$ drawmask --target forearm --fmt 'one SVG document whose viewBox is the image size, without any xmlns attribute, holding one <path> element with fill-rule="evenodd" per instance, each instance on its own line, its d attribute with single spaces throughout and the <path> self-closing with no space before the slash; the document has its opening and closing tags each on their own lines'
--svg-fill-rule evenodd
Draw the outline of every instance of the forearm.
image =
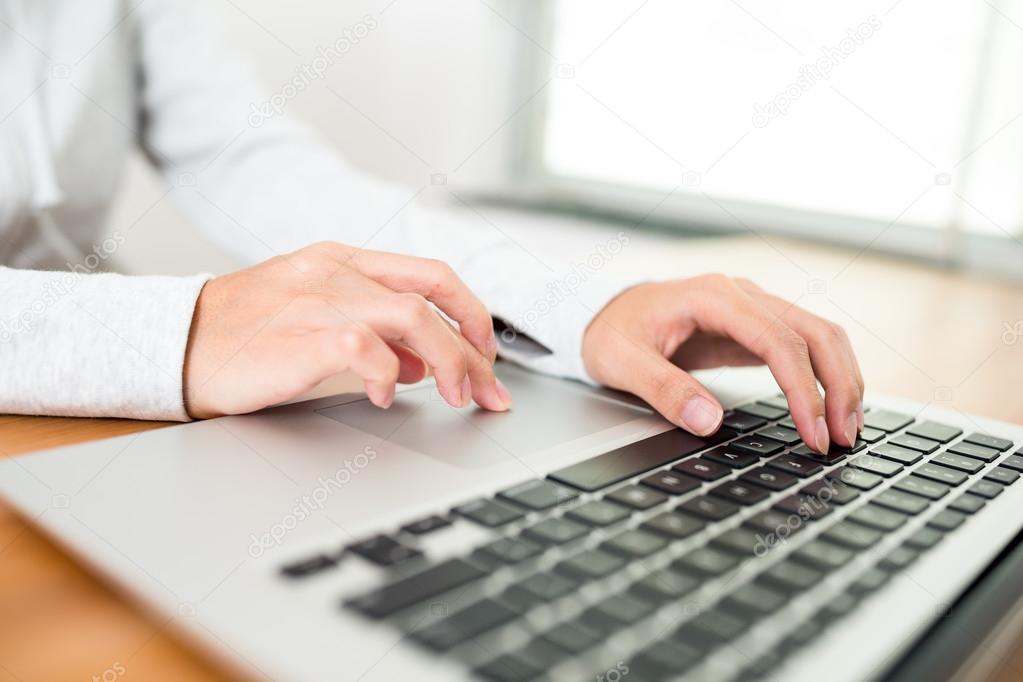
<svg viewBox="0 0 1023 682">
<path fill-rule="evenodd" d="M 195 300 L 208 277 L 126 277 L 114 274 L 86 274 L 69 271 L 53 272 L 0 269 L 0 413 L 82 416 L 109 416 L 142 419 L 187 420 L 182 393 L 182 366 Z"/>
</svg>

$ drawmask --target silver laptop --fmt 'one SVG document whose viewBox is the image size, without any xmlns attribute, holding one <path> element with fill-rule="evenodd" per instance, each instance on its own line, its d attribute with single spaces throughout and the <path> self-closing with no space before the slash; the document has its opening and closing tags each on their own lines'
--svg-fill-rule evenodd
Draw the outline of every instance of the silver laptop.
<svg viewBox="0 0 1023 682">
<path fill-rule="evenodd" d="M 867 680 L 884 678 L 1011 543 L 1023 524 L 1022 427 L 892 398 L 870 395 L 862 443 L 818 457 L 800 445 L 777 387 L 765 371 L 743 369 L 702 376 L 730 409 L 718 435 L 701 440 L 676 429 L 632 397 L 536 375 L 499 362 L 498 373 L 515 394 L 515 408 L 506 415 L 450 408 L 428 383 L 409 388 L 384 412 L 357 395 L 338 396 L 0 461 L 0 493 L 27 518 L 242 676 L 288 680 L 625 680 L 686 679 Z"/>
</svg>

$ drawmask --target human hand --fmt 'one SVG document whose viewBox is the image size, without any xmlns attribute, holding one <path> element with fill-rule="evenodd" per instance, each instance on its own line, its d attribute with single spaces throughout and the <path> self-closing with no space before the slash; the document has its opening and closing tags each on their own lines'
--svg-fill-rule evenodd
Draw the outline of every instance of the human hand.
<svg viewBox="0 0 1023 682">
<path fill-rule="evenodd" d="M 598 313 L 584 335 L 582 354 L 587 370 L 596 381 L 641 396 L 670 421 L 697 435 L 708 435 L 719 428 L 724 410 L 708 389 L 685 371 L 726 366 L 767 364 L 787 397 L 792 418 L 804 443 L 820 452 L 826 452 L 831 441 L 841 445 L 852 445 L 863 426 L 863 379 L 844 329 L 764 291 L 748 280 L 710 274 L 687 279 L 637 285 L 623 292 Z M 819 393 L 817 378 L 826 390 L 824 399 Z"/>
<path fill-rule="evenodd" d="M 512 397 L 492 372 L 497 348 L 490 316 L 484 306 L 446 264 L 438 261 L 360 249 L 325 241 L 209 281 L 198 297 L 188 342 L 184 370 L 184 393 L 187 412 L 195 419 L 248 412 L 288 400 L 316 386 L 322 379 L 349 370 L 362 377 L 367 394 L 372 403 L 386 408 L 393 402 L 396 382 L 414 383 L 432 369 L 440 393 L 451 406 L 463 407 L 472 399 L 487 410 L 508 410 Z M 459 324 L 457 330 L 437 313 L 430 302 Z"/>
</svg>

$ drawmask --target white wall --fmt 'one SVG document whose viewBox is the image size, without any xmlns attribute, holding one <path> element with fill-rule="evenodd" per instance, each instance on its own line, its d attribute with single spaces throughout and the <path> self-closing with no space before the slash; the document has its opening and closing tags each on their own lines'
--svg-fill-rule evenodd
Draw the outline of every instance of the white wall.
<svg viewBox="0 0 1023 682">
<path fill-rule="evenodd" d="M 536 54 L 537 49 L 504 19 L 517 22 L 515 0 L 439 0 L 424 3 L 413 0 L 302 0 L 284 3 L 265 0 L 207 0 L 222 13 L 234 39 L 252 55 L 265 82 L 267 95 L 280 89 L 302 65 L 309 64 L 319 46 L 333 44 L 349 28 L 371 14 L 379 25 L 286 107 L 289 115 L 296 114 L 317 128 L 335 148 L 359 166 L 394 181 L 420 185 L 434 172 L 447 173 L 450 183 L 487 182 L 501 176 L 513 143 L 514 125 L 503 125 L 526 97 L 517 88 L 522 60 Z M 118 252 L 118 267 L 126 272 L 180 274 L 201 271 L 223 272 L 235 266 L 230 259 L 199 236 L 175 209 L 171 196 L 152 207 L 164 190 L 140 158 L 131 161 L 120 197 L 109 222 L 109 232 L 137 222 L 132 241 Z M 456 174 L 453 169 L 493 135 Z M 359 111 L 337 98 L 328 87 L 344 95 Z"/>
</svg>

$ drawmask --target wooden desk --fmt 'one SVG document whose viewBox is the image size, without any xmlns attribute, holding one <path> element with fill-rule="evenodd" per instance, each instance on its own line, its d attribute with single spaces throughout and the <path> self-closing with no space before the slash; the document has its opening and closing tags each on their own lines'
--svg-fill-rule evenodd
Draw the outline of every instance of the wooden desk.
<svg viewBox="0 0 1023 682">
<path fill-rule="evenodd" d="M 844 324 L 856 346 L 869 388 L 926 402 L 937 400 L 956 409 L 1023 423 L 1023 339 L 1004 334 L 1023 318 L 1023 288 L 868 255 L 809 246 L 774 238 L 769 243 L 753 238 L 674 242 L 643 235 L 614 261 L 612 270 L 648 272 L 653 277 L 677 274 L 681 260 L 686 271 L 718 270 L 748 276 L 770 289 Z M 228 678 L 175 640 L 164 624 L 148 617 L 108 587 L 80 568 L 12 512 L 0 505 L 0 682 L 103 678 L 103 672 L 121 664 L 133 679 L 211 680 Z M 109 420 L 0 417 L 0 456 L 12 456 L 43 448 L 159 427 L 159 424 Z M 1023 666 L 1023 644 L 1001 666 L 994 680 L 1019 679 Z"/>
</svg>

